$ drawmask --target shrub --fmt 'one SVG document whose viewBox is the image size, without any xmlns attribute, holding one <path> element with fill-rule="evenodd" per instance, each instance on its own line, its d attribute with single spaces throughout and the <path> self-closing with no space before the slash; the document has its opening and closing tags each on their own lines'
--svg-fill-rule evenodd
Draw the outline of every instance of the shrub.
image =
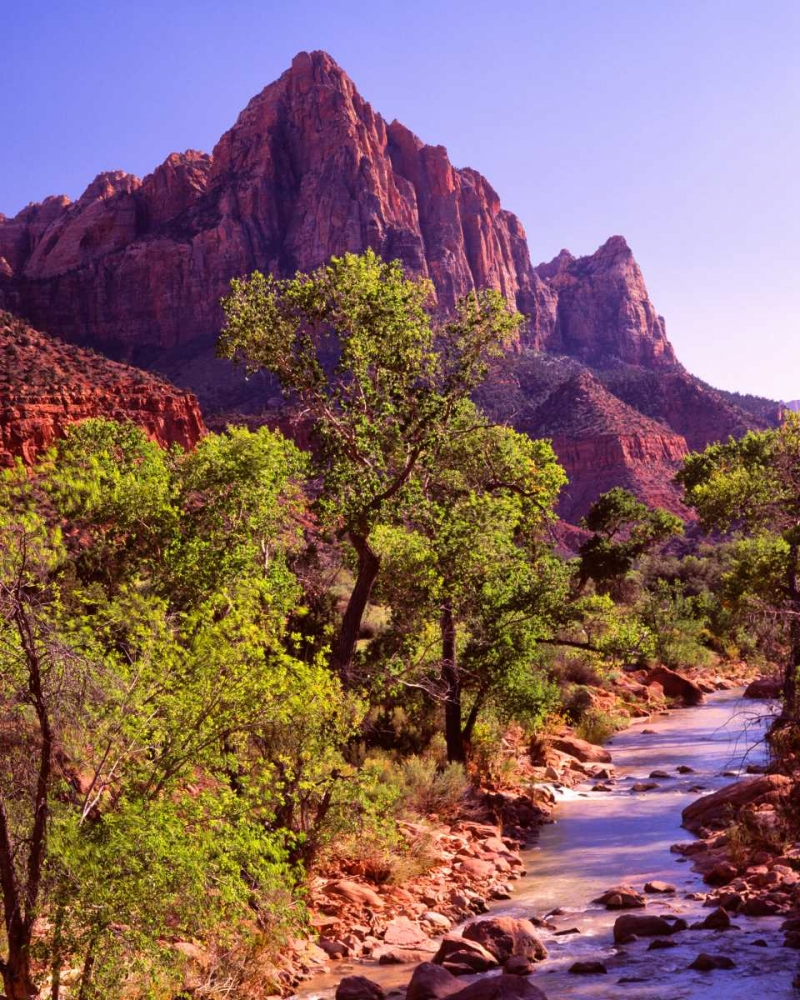
<svg viewBox="0 0 800 1000">
<path fill-rule="evenodd" d="M 608 712 L 594 708 L 586 712 L 576 726 L 576 734 L 582 739 L 594 744 L 602 744 L 607 740 L 620 728 L 621 722 L 620 717 Z"/>
</svg>

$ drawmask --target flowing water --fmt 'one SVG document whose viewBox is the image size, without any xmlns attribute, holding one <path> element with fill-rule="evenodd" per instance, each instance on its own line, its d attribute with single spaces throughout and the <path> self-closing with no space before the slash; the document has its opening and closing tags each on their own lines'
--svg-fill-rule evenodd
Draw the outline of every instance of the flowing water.
<svg viewBox="0 0 800 1000">
<path fill-rule="evenodd" d="M 646 912 L 680 914 L 691 923 L 709 912 L 686 895 L 706 888 L 687 860 L 669 851 L 672 843 L 693 839 L 680 825 L 682 809 L 697 797 L 730 782 L 750 764 L 763 764 L 765 752 L 763 738 L 770 705 L 741 699 L 739 691 L 710 696 L 703 706 L 675 711 L 636 723 L 609 742 L 618 781 L 611 792 L 590 791 L 590 784 L 561 794 L 551 823 L 542 828 L 537 845 L 523 856 L 528 874 L 518 882 L 514 900 L 492 906 L 492 915 L 544 916 L 558 907 L 561 911 L 551 919 L 559 931 L 580 930 L 572 934 L 542 933 L 550 957 L 538 966 L 531 980 L 553 1000 L 576 997 L 594 1000 L 774 1000 L 798 997 L 791 984 L 798 967 L 797 953 L 780 947 L 779 918 L 735 918 L 736 928 L 724 932 L 690 931 L 675 935 L 676 948 L 649 952 L 647 939 L 618 948 L 613 945 L 612 928 L 617 914 L 592 905 L 590 901 L 611 886 L 625 881 L 640 889 L 645 881 L 659 879 L 677 886 L 675 895 L 649 897 Z M 341 975 L 359 973 L 383 984 L 385 989 L 409 981 L 411 967 L 386 967 L 360 962 L 306 983 L 301 995 L 308 998 L 329 995 Z M 700 951 L 731 956 L 737 965 L 733 971 L 691 972 L 687 967 Z M 608 975 L 574 976 L 567 971 L 574 961 L 597 959 L 607 964 Z M 660 788 L 643 793 L 632 792 L 631 785 L 657 769 L 669 772 L 673 777 L 657 781 Z M 677 775 L 679 764 L 694 768 L 691 774 Z M 769 948 L 755 944 L 758 939 L 768 940 Z"/>
</svg>

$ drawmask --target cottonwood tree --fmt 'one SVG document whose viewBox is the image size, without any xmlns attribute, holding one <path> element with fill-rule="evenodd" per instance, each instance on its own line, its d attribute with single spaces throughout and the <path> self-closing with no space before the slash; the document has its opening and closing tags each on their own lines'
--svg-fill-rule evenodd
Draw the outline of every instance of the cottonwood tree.
<svg viewBox="0 0 800 1000">
<path fill-rule="evenodd" d="M 323 483 L 317 506 L 324 522 L 349 541 L 357 557 L 356 579 L 332 650 L 332 663 L 346 682 L 352 682 L 352 664 L 361 622 L 380 569 L 380 556 L 372 543 L 375 524 L 403 503 L 404 491 L 418 463 L 446 436 L 457 407 L 485 377 L 489 360 L 500 353 L 521 320 L 496 291 L 475 292 L 459 302 L 450 318 L 439 321 L 432 317 L 433 287 L 430 281 L 406 278 L 400 262 L 385 263 L 370 250 L 362 255 L 347 254 L 312 273 L 281 281 L 255 271 L 249 278 L 233 281 L 231 293 L 223 302 L 227 322 L 219 341 L 219 354 L 243 362 L 249 371 L 270 371 L 314 428 Z"/>
<path fill-rule="evenodd" d="M 663 508 L 651 508 L 622 487 L 614 487 L 594 501 L 580 525 L 594 534 L 580 545 L 580 584 L 584 585 L 590 579 L 594 580 L 599 592 L 604 593 L 612 589 L 613 585 L 628 573 L 636 560 L 672 536 L 683 533 L 683 524 L 680 518 Z"/>
<path fill-rule="evenodd" d="M 760 581 L 751 580 L 754 594 L 760 592 L 764 604 L 784 625 L 788 644 L 783 687 L 785 721 L 800 721 L 800 699 L 798 695 L 798 671 L 800 667 L 800 417 L 788 413 L 779 429 L 748 433 L 741 439 L 712 445 L 703 452 L 689 455 L 677 477 L 685 489 L 686 502 L 699 513 L 704 528 L 720 531 L 739 531 L 758 541 L 758 549 L 752 552 L 760 568 Z"/>
<path fill-rule="evenodd" d="M 553 505 L 566 478 L 548 441 L 535 441 L 508 428 L 491 425 L 468 401 L 463 401 L 452 421 L 449 435 L 421 460 L 409 485 L 409 497 L 396 524 L 379 528 L 377 547 L 389 564 L 381 590 L 392 611 L 394 636 L 400 639 L 399 659 L 409 665 L 403 672 L 406 683 L 414 683 L 442 702 L 448 759 L 461 762 L 480 711 L 489 700 L 513 689 L 508 678 L 516 676 L 514 692 L 520 708 L 525 675 L 534 698 L 542 693 L 535 676 L 534 655 L 537 637 L 549 634 L 548 607 L 567 593 L 567 568 L 550 561 L 541 537 L 543 527 L 553 518 Z M 439 656 L 432 658 L 422 643 L 406 640 L 423 634 L 431 621 L 438 631 Z M 465 717 L 464 696 L 471 698 Z"/>
</svg>

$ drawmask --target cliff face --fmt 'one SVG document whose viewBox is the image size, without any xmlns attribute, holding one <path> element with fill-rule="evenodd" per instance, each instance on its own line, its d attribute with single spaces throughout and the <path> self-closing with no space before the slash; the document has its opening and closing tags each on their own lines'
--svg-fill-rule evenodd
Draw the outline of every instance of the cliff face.
<svg viewBox="0 0 800 1000">
<path fill-rule="evenodd" d="M 681 368 L 649 297 L 639 268 L 623 237 L 614 236 L 589 257 L 575 258 L 567 251 L 533 268 L 523 228 L 484 177 L 470 169 L 455 169 L 442 146 L 427 146 L 399 122 L 387 123 L 360 95 L 343 70 L 325 53 L 299 53 L 289 70 L 254 98 L 209 155 L 193 151 L 172 155 L 143 181 L 121 171 L 101 173 L 76 202 L 56 196 L 0 222 L 0 307 L 23 315 L 49 333 L 166 374 L 176 383 L 196 391 L 207 413 L 264 412 L 279 420 L 280 399 L 267 378 L 250 379 L 214 357 L 214 345 L 222 318 L 219 303 L 233 277 L 258 269 L 284 276 L 316 267 L 333 255 L 370 248 L 434 282 L 438 308 L 445 313 L 459 297 L 475 287 L 495 287 L 526 316 L 526 324 L 504 376 L 489 386 L 498 398 L 482 399 L 498 415 L 533 433 L 552 433 L 573 476 L 572 496 L 585 496 L 619 474 L 653 497 L 655 477 L 673 469 L 687 440 L 692 448 L 766 422 L 699 383 Z M 545 387 L 549 393 L 566 383 L 559 406 L 591 384 L 592 410 L 607 413 L 601 435 L 593 417 L 584 437 L 533 414 L 543 401 L 541 390 L 528 379 L 530 359 L 555 356 L 556 375 Z M 570 380 L 588 365 L 604 384 Z M 630 431 L 636 413 L 649 419 Z"/>
<path fill-rule="evenodd" d="M 612 361 L 652 368 L 663 368 L 677 364 L 675 353 L 667 338 L 664 321 L 656 312 L 649 299 L 641 271 L 623 236 L 613 236 L 591 256 L 575 258 L 567 251 L 562 251 L 553 261 L 538 266 L 535 271 L 544 281 L 555 303 L 555 317 L 552 326 L 539 330 L 533 345 L 541 349 L 574 357 L 590 365 L 602 367 Z"/>
<path fill-rule="evenodd" d="M 581 369 L 558 386 L 520 424 L 532 437 L 549 437 L 570 481 L 563 494 L 559 506 L 560 513 L 568 521 L 577 521 L 596 497 L 614 486 L 623 486 L 653 506 L 662 506 L 684 517 L 689 514 L 681 501 L 681 492 L 672 482 L 674 474 L 688 450 L 684 437 L 629 407 L 605 389 L 599 380 L 586 369 Z"/>
<path fill-rule="evenodd" d="M 0 466 L 9 466 L 17 456 L 29 463 L 61 436 L 67 425 L 87 418 L 100 416 L 134 422 L 163 446 L 176 443 L 186 448 L 193 447 L 205 431 L 198 404 L 193 396 L 139 370 L 113 362 L 91 352 L 57 341 L 38 332 L 8 314 L 0 313 Z"/>
<path fill-rule="evenodd" d="M 14 219 L 0 221 L 0 256 L 7 307 L 15 306 L 38 325 L 69 340 L 91 343 L 129 359 L 212 340 L 222 319 L 218 305 L 231 277 L 259 269 L 285 275 L 317 267 L 332 255 L 371 247 L 387 259 L 400 258 L 411 272 L 432 278 L 443 311 L 473 287 L 493 286 L 531 317 L 532 326 L 553 321 L 551 295 L 531 266 L 523 228 L 515 216 L 503 210 L 492 186 L 475 171 L 454 169 L 443 148 L 426 146 L 399 122 L 389 124 L 362 99 L 345 73 L 325 53 L 301 53 L 283 76 L 253 99 L 209 156 L 199 153 L 174 154 L 144 181 L 121 172 L 101 174 L 74 205 L 63 197 L 28 207 Z"/>
</svg>

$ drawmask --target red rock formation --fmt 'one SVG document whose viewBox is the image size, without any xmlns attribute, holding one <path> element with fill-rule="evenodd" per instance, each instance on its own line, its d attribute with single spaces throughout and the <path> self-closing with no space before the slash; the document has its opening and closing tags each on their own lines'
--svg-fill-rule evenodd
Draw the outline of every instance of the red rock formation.
<svg viewBox="0 0 800 1000">
<path fill-rule="evenodd" d="M 642 274 L 623 238 L 613 236 L 594 255 L 576 259 L 567 251 L 533 269 L 523 229 L 480 173 L 453 167 L 443 146 L 427 146 L 399 122 L 387 123 L 361 96 L 343 71 L 325 52 L 299 53 L 288 71 L 253 98 L 210 156 L 195 151 L 172 155 L 143 181 L 122 172 L 101 173 L 76 202 L 54 197 L 0 222 L 0 304 L 55 335 L 164 372 L 178 384 L 196 390 L 207 412 L 276 409 L 275 392 L 263 378 L 244 382 L 241 374 L 212 356 L 221 317 L 219 302 L 233 276 L 259 269 L 282 275 L 313 268 L 335 254 L 371 247 L 387 258 L 400 258 L 410 272 L 432 278 L 441 310 L 474 287 L 495 287 L 528 317 L 517 361 L 524 369 L 530 349 L 568 356 L 598 370 L 605 386 L 631 406 L 620 404 L 593 382 L 569 384 L 560 395 L 566 410 L 569 392 L 590 391 L 592 413 L 603 413 L 602 429 L 552 425 L 560 454 L 574 476 L 568 509 L 579 513 L 597 493 L 618 481 L 674 508 L 675 492 L 666 482 L 687 441 L 693 448 L 765 423 L 702 385 L 678 365 L 662 321 L 649 301 Z M 492 383 L 499 395 L 516 392 L 517 404 L 503 415 L 535 433 L 545 411 L 530 419 L 542 400 L 512 372 L 509 384 Z M 639 420 L 633 407 L 655 420 Z M 576 397 L 573 411 L 587 409 Z"/>
<path fill-rule="evenodd" d="M 100 175 L 74 205 L 62 199 L 27 208 L 13 220 L 0 221 L 0 254 L 6 261 L 5 294 L 36 324 L 70 340 L 90 343 L 132 359 L 144 348 L 170 349 L 213 339 L 222 321 L 218 303 L 232 277 L 260 268 L 284 275 L 318 266 L 334 254 L 371 247 L 388 259 L 399 257 L 411 272 L 432 277 L 443 310 L 474 287 L 494 287 L 532 317 L 531 323 L 553 323 L 549 291 L 531 267 L 523 227 L 512 214 L 501 209 L 498 195 L 478 172 L 453 168 L 443 148 L 426 146 L 398 122 L 389 125 L 359 95 L 352 82 L 328 55 L 319 52 L 298 54 L 287 72 L 253 99 L 214 149 L 213 158 L 194 152 L 173 155 L 144 181 L 119 173 Z"/>
<path fill-rule="evenodd" d="M 163 446 L 176 443 L 186 448 L 193 447 L 205 431 L 196 398 L 144 372 L 108 360 L 96 354 L 56 340 L 38 332 L 6 313 L 0 313 L 0 466 L 9 465 L 19 456 L 28 464 L 62 434 L 68 424 L 95 416 L 134 421 Z"/>
<path fill-rule="evenodd" d="M 686 518 L 690 514 L 682 504 L 680 491 L 671 481 L 688 449 L 685 439 L 668 428 L 644 416 L 609 393 L 591 373 L 584 369 L 559 386 L 521 426 L 533 436 L 551 438 L 557 455 L 570 480 L 559 503 L 560 514 L 568 521 L 577 521 L 599 495 L 615 486 L 623 486 L 651 505 L 664 507 Z"/>
<path fill-rule="evenodd" d="M 613 236 L 591 256 L 576 259 L 565 249 L 552 261 L 538 266 L 535 271 L 544 280 L 556 302 L 555 321 L 551 328 L 537 331 L 534 347 L 571 356 L 591 365 L 602 366 L 614 361 L 650 368 L 672 366 L 678 362 L 666 335 L 664 320 L 656 312 L 649 299 L 641 271 L 623 237 Z"/>
</svg>

